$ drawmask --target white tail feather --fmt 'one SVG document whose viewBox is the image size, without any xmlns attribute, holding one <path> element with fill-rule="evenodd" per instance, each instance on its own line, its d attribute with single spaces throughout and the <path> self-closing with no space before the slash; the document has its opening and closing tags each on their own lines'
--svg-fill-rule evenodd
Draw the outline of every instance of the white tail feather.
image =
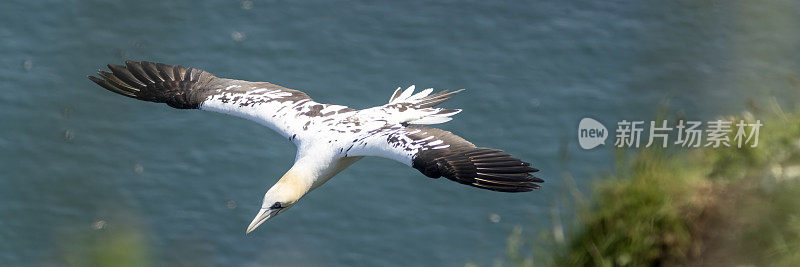
<svg viewBox="0 0 800 267">
<path fill-rule="evenodd" d="M 424 117 L 420 119 L 408 122 L 410 124 L 418 124 L 422 125 L 427 124 L 437 124 L 447 122 L 453 119 L 450 117 L 446 117 L 430 116 L 428 117 Z"/>
<path fill-rule="evenodd" d="M 438 113 L 434 116 L 445 116 L 449 117 L 457 114 L 461 112 L 463 110 L 459 109 L 455 109 L 449 110 L 451 112 L 446 112 L 442 113 L 442 110 L 444 109 L 437 108 Z"/>
<path fill-rule="evenodd" d="M 409 97 L 406 101 L 409 102 L 421 99 L 429 95 L 433 90 L 433 88 L 429 88 L 424 90 L 423 90 Z"/>
<path fill-rule="evenodd" d="M 398 98 L 402 91 L 402 87 L 398 87 L 394 92 L 390 98 L 389 103 L 393 103 Z"/>
<path fill-rule="evenodd" d="M 416 86 L 412 85 L 406 89 L 398 98 L 393 101 L 394 103 L 405 102 L 406 99 L 413 95 L 413 94 L 415 87 Z"/>
</svg>

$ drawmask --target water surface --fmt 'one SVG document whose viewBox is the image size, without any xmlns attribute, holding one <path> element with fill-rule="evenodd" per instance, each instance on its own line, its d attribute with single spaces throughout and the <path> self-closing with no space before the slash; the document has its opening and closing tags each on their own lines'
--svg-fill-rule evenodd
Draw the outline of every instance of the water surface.
<svg viewBox="0 0 800 267">
<path fill-rule="evenodd" d="M 159 265 L 203 265 L 460 266 L 469 261 L 487 266 L 503 255 L 507 237 L 515 225 L 523 225 L 534 247 L 548 244 L 536 241 L 540 232 L 552 229 L 554 209 L 569 218 L 569 184 L 561 176 L 568 171 L 583 192 L 614 167 L 610 148 L 581 151 L 574 142 L 579 119 L 588 115 L 610 126 L 623 119 L 651 120 L 661 105 L 695 119 L 709 119 L 745 110 L 749 101 L 763 108 L 772 94 L 780 104 L 790 105 L 797 96 L 800 53 L 798 2 L 777 0 L 764 5 L 745 1 L 425 1 L 301 1 L 202 1 L 5 1 L 0 4 L 0 232 L 0 262 L 4 265 L 41 265 L 83 262 L 111 243 Z M 109 62 L 119 64 L 126 59 L 147 60 L 201 68 L 222 77 L 273 82 L 306 92 L 318 101 L 364 108 L 385 103 L 396 87 L 415 84 L 419 88 L 468 89 L 443 106 L 464 109 L 454 121 L 439 125 L 481 146 L 496 147 L 533 163 L 547 181 L 542 191 L 524 194 L 501 194 L 428 178 L 399 163 L 380 159 L 364 159 L 306 197 L 290 211 L 269 221 L 248 237 L 244 230 L 258 209 L 264 192 L 290 167 L 294 157 L 294 145 L 267 129 L 246 120 L 206 112 L 177 110 L 161 105 L 136 101 L 107 92 L 84 78 Z"/>
</svg>

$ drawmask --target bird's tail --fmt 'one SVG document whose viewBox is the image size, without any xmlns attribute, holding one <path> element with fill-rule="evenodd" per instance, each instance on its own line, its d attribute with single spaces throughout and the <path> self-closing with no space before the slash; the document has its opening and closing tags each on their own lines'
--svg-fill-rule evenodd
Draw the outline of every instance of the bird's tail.
<svg viewBox="0 0 800 267">
<path fill-rule="evenodd" d="M 444 102 L 449 99 L 455 94 L 465 90 L 463 89 L 452 91 L 444 90 L 431 94 L 435 90 L 431 88 L 425 89 L 415 94 L 414 93 L 415 86 L 413 85 L 404 90 L 400 87 L 397 88 L 391 97 L 387 105 L 396 105 L 425 111 L 425 117 L 406 122 L 410 124 L 436 124 L 450 121 L 452 116 L 462 111 L 459 109 L 432 108 L 435 106 Z"/>
<path fill-rule="evenodd" d="M 433 107 L 449 99 L 455 94 L 465 90 L 461 89 L 454 91 L 443 90 L 433 94 L 431 94 L 434 89 L 430 88 L 426 89 L 414 94 L 415 86 L 412 85 L 404 90 L 400 87 L 397 88 L 389 100 L 389 104 L 406 103 L 412 104 L 414 108 L 420 109 Z"/>
</svg>

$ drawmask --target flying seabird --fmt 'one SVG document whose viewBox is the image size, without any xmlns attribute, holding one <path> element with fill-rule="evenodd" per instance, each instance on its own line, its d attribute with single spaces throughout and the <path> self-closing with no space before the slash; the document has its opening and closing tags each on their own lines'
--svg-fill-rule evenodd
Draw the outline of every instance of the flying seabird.
<svg viewBox="0 0 800 267">
<path fill-rule="evenodd" d="M 320 186 L 338 173 L 365 156 L 374 156 L 395 160 L 414 168 L 429 178 L 444 177 L 455 182 L 489 190 L 504 192 L 524 192 L 539 188 L 543 180 L 530 174 L 539 171 L 528 164 L 497 149 L 479 147 L 450 132 L 421 125 L 445 123 L 462 110 L 434 107 L 464 89 L 450 92 L 446 90 L 431 94 L 434 89 L 426 89 L 414 94 L 414 86 L 396 89 L 387 104 L 362 110 L 357 110 L 343 106 L 315 102 L 305 93 L 266 82 L 257 82 L 220 78 L 202 70 L 142 61 L 136 62 L 128 60 L 124 66 L 109 64 L 110 72 L 98 71 L 100 78 L 92 76 L 87 77 L 109 91 L 140 100 L 166 104 L 176 109 L 198 109 L 219 112 L 252 120 L 272 129 L 291 141 L 297 146 L 296 158 L 293 166 L 265 194 L 261 208 L 246 230 L 248 234 L 268 219 L 292 207 L 302 196 Z"/>
</svg>

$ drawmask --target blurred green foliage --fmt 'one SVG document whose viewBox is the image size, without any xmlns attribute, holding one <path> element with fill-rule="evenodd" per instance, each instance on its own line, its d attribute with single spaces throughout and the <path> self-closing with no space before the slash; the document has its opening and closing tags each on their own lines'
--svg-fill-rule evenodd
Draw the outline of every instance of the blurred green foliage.
<svg viewBox="0 0 800 267">
<path fill-rule="evenodd" d="M 760 129 L 759 146 L 738 148 L 732 142 L 732 147 L 667 150 L 661 149 L 643 149 L 631 156 L 618 151 L 618 170 L 596 186 L 588 206 L 576 199 L 577 220 L 564 245 L 550 239 L 551 249 L 549 257 L 535 257 L 522 256 L 527 247 L 521 245 L 521 228 L 515 229 L 509 239 L 506 263 L 512 266 L 601 266 L 696 265 L 729 266 L 733 265 L 800 266 L 800 111 L 785 114 L 776 101 L 772 101 L 769 111 L 758 115 L 764 126 Z M 745 111 L 741 116 L 723 119 L 737 121 L 742 120 L 753 122 L 755 115 Z"/>
<path fill-rule="evenodd" d="M 95 223 L 91 232 L 83 231 L 83 235 L 75 238 L 67 243 L 63 244 L 63 263 L 67 266 L 98 266 L 121 267 L 152 266 L 150 255 L 144 234 L 139 227 L 125 224 L 106 227 L 104 220 L 101 224 Z"/>
<path fill-rule="evenodd" d="M 583 226 L 581 231 L 571 239 L 566 253 L 556 261 L 557 265 L 638 266 L 657 261 L 665 256 L 682 257 L 684 249 L 690 242 L 688 227 L 682 221 L 676 200 L 688 184 L 684 179 L 691 176 L 684 175 L 683 170 L 669 171 L 669 160 L 656 151 L 645 151 L 634 161 L 630 175 L 622 173 L 612 181 L 600 186 L 593 208 L 580 216 L 580 222 Z"/>
</svg>

